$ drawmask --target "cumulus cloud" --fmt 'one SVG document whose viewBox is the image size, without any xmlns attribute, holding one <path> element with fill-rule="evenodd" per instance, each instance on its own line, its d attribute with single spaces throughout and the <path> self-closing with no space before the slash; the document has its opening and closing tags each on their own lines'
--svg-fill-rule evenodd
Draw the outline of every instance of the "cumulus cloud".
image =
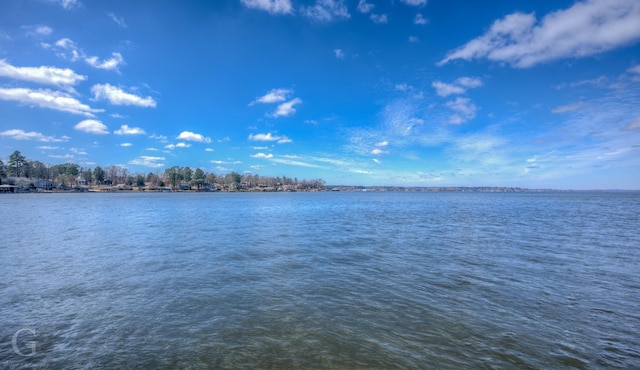
<svg viewBox="0 0 640 370">
<path fill-rule="evenodd" d="M 388 18 L 386 14 L 372 14 L 371 13 L 370 18 L 374 23 L 379 24 L 384 24 L 388 23 Z"/>
<path fill-rule="evenodd" d="M 273 135 L 271 132 L 265 134 L 261 133 L 253 135 L 253 134 L 249 135 L 249 140 L 252 141 L 275 141 L 280 144 L 285 143 L 289 143 L 293 141 L 286 136 Z"/>
<path fill-rule="evenodd" d="M 546 14 L 539 22 L 534 14 L 514 13 L 494 22 L 485 34 L 450 52 L 437 65 L 443 65 L 453 60 L 460 59 L 466 60 L 483 59 L 507 63 L 516 68 L 528 68 L 537 64 L 559 59 L 584 57 L 600 53 L 623 46 L 640 39 L 640 2 L 633 0 L 589 0 L 576 3 L 569 8 Z"/>
<path fill-rule="evenodd" d="M 419 25 L 424 25 L 428 23 L 428 21 L 421 13 L 417 13 L 415 17 L 414 18 L 414 24 Z"/>
<path fill-rule="evenodd" d="M 316 22 L 330 22 L 339 19 L 349 19 L 350 15 L 346 6 L 343 0 L 316 0 L 315 4 L 311 6 L 303 6 L 301 9 L 301 14 Z"/>
<path fill-rule="evenodd" d="M 358 11 L 364 14 L 366 14 L 370 12 L 375 6 L 374 4 L 368 3 L 367 4 L 366 0 L 359 0 L 358 6 L 357 7 Z"/>
<path fill-rule="evenodd" d="M 119 71 L 119 66 L 126 64 L 121 54 L 117 52 L 113 52 L 111 58 L 100 60 L 100 58 L 96 56 L 89 56 L 72 41 L 68 38 L 62 38 L 54 43 L 53 45 L 46 43 L 41 43 L 42 47 L 52 50 L 58 54 L 61 57 L 72 61 L 83 60 L 91 66 L 98 69 Z"/>
<path fill-rule="evenodd" d="M 462 87 L 454 84 L 450 84 L 444 83 L 440 81 L 433 81 L 432 85 L 436 90 L 436 94 L 440 96 L 445 97 L 454 94 L 461 94 L 465 92 L 465 89 Z"/>
<path fill-rule="evenodd" d="M 185 140 L 190 141 L 206 143 L 210 143 L 211 142 L 211 138 L 210 137 L 206 137 L 201 134 L 194 133 L 189 131 L 183 131 L 178 135 L 177 139 Z"/>
<path fill-rule="evenodd" d="M 266 11 L 271 14 L 289 14 L 293 12 L 293 9 L 290 0 L 241 0 L 242 4 L 249 8 L 257 9 L 261 10 Z"/>
<path fill-rule="evenodd" d="M 28 31 L 26 32 L 27 36 L 46 36 L 50 35 L 53 31 L 51 27 L 43 25 L 36 25 L 32 26 L 24 26 Z"/>
<path fill-rule="evenodd" d="M 128 142 L 123 143 L 119 144 L 119 146 L 124 147 L 129 147 L 133 146 L 133 144 Z"/>
<path fill-rule="evenodd" d="M 13 129 L 0 132 L 0 136 L 7 137 L 16 140 L 23 140 L 45 142 L 61 142 L 68 141 L 69 138 L 65 136 L 58 138 L 51 136 L 47 136 L 41 133 L 33 131 L 27 132 L 23 130 L 19 129 Z"/>
<path fill-rule="evenodd" d="M 92 117 L 98 112 L 103 112 L 103 110 L 97 109 L 93 109 L 87 105 L 82 103 L 68 94 L 62 92 L 45 89 L 40 89 L 36 90 L 25 88 L 0 88 L 0 99 L 5 100 L 16 101 L 25 105 L 34 106 L 72 113 Z"/>
<path fill-rule="evenodd" d="M 402 0 L 400 1 L 408 5 L 415 6 L 423 6 L 427 4 L 427 0 Z"/>
<path fill-rule="evenodd" d="M 276 111 L 273 112 L 272 116 L 277 118 L 278 117 L 284 117 L 289 116 L 295 114 L 296 110 L 294 107 L 297 104 L 301 104 L 302 100 L 299 98 L 295 98 L 287 102 L 281 104 L 277 107 Z"/>
<path fill-rule="evenodd" d="M 119 88 L 111 85 L 107 83 L 108 84 L 97 84 L 92 87 L 91 90 L 96 100 L 106 100 L 115 105 L 131 105 L 143 107 L 155 107 L 157 102 L 150 96 L 145 98 L 126 92 Z"/>
<path fill-rule="evenodd" d="M 336 58 L 339 59 L 343 59 L 345 58 L 345 54 L 342 49 L 334 49 L 334 53 Z"/>
<path fill-rule="evenodd" d="M 266 154 L 262 152 L 260 152 L 253 155 L 251 155 L 251 157 L 256 158 L 268 159 L 273 158 L 273 154 L 269 153 L 270 154 Z"/>
<path fill-rule="evenodd" d="M 169 144 L 164 147 L 166 149 L 172 150 L 176 148 L 188 148 L 192 146 L 191 144 L 182 142 L 178 142 L 177 144 Z"/>
<path fill-rule="evenodd" d="M 447 107 L 454 111 L 454 115 L 450 116 L 449 123 L 454 124 L 460 124 L 468 121 L 472 119 L 476 116 L 477 107 L 473 104 L 469 98 L 458 97 L 454 100 L 446 103 Z"/>
<path fill-rule="evenodd" d="M 76 73 L 72 70 L 67 68 L 63 69 L 50 66 L 30 67 L 17 67 L 7 63 L 5 59 L 1 59 L 0 62 L 0 76 L 6 77 L 14 79 L 44 84 L 61 86 L 74 85 L 87 79 L 87 77 Z"/>
<path fill-rule="evenodd" d="M 142 166 L 155 168 L 162 167 L 166 164 L 160 162 L 165 160 L 165 158 L 163 157 L 147 156 L 141 156 L 128 162 L 128 164 L 134 165 L 138 165 Z"/>
<path fill-rule="evenodd" d="M 142 128 L 134 127 L 129 127 L 129 126 L 125 124 L 126 125 L 121 125 L 120 129 L 114 131 L 114 134 L 119 135 L 137 135 L 146 134 L 146 133 Z"/>
<path fill-rule="evenodd" d="M 280 89 L 273 89 L 266 94 L 256 99 L 249 104 L 252 105 L 256 103 L 261 103 L 268 104 L 281 102 L 286 100 L 288 96 L 292 93 L 292 90 L 278 88 Z"/>
<path fill-rule="evenodd" d="M 99 60 L 99 58 L 95 56 L 85 58 L 85 61 L 94 68 L 108 70 L 114 70 L 118 71 L 118 67 L 124 63 L 124 59 L 120 53 L 114 52 L 111 58 L 103 60 Z"/>
<path fill-rule="evenodd" d="M 109 133 L 106 125 L 101 122 L 97 120 L 92 119 L 88 119 L 80 122 L 74 126 L 74 129 L 84 132 L 94 134 L 104 135 Z"/>
<path fill-rule="evenodd" d="M 439 81 L 434 81 L 432 85 L 436 90 L 436 94 L 443 97 L 456 94 L 461 94 L 465 93 L 468 89 L 472 88 L 476 88 L 482 86 L 482 82 L 479 78 L 465 77 L 461 77 L 456 79 L 453 84 L 446 83 Z"/>
</svg>

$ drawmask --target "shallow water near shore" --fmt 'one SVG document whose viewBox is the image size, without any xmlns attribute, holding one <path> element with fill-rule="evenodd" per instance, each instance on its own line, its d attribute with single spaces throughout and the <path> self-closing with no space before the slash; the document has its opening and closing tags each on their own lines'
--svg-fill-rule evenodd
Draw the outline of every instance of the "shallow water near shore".
<svg viewBox="0 0 640 370">
<path fill-rule="evenodd" d="M 415 368 L 438 369 L 481 368 L 640 368 L 640 192 L 515 193 L 303 193 L 22 194 L 1 196 L 0 289 L 0 368 Z"/>
</svg>

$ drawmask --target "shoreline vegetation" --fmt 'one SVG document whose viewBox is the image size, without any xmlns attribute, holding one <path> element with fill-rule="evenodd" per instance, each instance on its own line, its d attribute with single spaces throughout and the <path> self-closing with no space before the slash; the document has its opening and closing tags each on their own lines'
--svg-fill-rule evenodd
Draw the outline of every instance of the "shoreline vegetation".
<svg viewBox="0 0 640 370">
<path fill-rule="evenodd" d="M 130 173 L 125 167 L 112 165 L 105 168 L 98 166 L 93 168 L 80 166 L 72 163 L 67 163 L 50 166 L 38 161 L 29 160 L 16 150 L 10 156 L 6 164 L 0 159 L 0 193 L 61 193 L 84 192 L 311 192 L 334 191 L 351 192 L 481 192 L 494 193 L 517 192 L 560 192 L 577 190 L 539 189 L 532 189 L 517 187 L 483 186 L 473 187 L 443 186 L 369 186 L 327 185 L 323 179 L 301 180 L 285 176 L 279 177 L 261 176 L 257 174 L 231 172 L 224 175 L 204 172 L 201 168 L 192 169 L 188 167 L 175 166 L 149 173 Z"/>
</svg>

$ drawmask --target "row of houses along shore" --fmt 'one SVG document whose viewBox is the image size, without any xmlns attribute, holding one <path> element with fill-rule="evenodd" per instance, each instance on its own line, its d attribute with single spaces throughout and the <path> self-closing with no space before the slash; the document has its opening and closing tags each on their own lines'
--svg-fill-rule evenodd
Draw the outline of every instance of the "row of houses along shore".
<svg viewBox="0 0 640 370">
<path fill-rule="evenodd" d="M 48 180 L 20 178 L 4 178 L 0 187 L 0 193 L 52 193 L 61 192 L 65 193 L 74 192 L 220 192 L 286 192 L 309 191 L 316 192 L 320 191 L 365 192 L 482 192 L 500 193 L 521 192 L 534 192 L 557 191 L 550 189 L 531 189 L 516 187 L 445 187 L 379 186 L 326 186 L 323 181 L 306 182 L 291 184 L 255 184 L 250 182 L 228 183 L 206 183 L 196 186 L 185 183 L 178 183 L 175 187 L 152 185 L 146 181 L 144 185 L 116 184 L 107 179 L 100 184 L 92 184 L 86 181 L 82 176 L 78 176 L 72 185 L 62 184 L 56 184 Z"/>
<path fill-rule="evenodd" d="M 160 185 L 147 182 L 140 184 L 129 184 L 123 183 L 115 184 L 110 180 L 105 180 L 98 184 L 93 184 L 88 181 L 80 174 L 72 184 L 59 183 L 57 184 L 49 180 L 37 179 L 37 180 L 21 177 L 10 177 L 1 179 L 0 188 L 0 193 L 25 193 L 88 192 L 210 192 L 224 191 L 231 192 L 243 191 L 248 192 L 282 192 L 305 191 L 325 191 L 324 181 L 319 180 L 290 184 L 266 184 L 246 182 L 218 183 L 206 183 L 195 185 L 183 182 L 173 186 L 165 186 L 162 180 Z"/>
</svg>

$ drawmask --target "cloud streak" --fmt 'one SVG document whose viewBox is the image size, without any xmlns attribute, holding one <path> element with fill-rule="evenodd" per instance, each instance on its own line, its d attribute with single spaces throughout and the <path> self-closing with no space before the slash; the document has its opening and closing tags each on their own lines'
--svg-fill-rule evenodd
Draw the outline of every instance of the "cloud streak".
<svg viewBox="0 0 640 370">
<path fill-rule="evenodd" d="M 62 92 L 45 89 L 40 89 L 36 90 L 25 88 L 0 88 L 0 99 L 4 100 L 15 101 L 27 105 L 56 110 L 89 117 L 93 117 L 94 113 L 103 112 L 104 110 L 98 109 L 94 109 L 87 105 L 82 103 L 68 94 Z"/>
<path fill-rule="evenodd" d="M 293 13 L 292 5 L 290 0 L 241 0 L 242 4 L 248 8 L 262 10 L 274 15 L 283 14 L 289 14 Z"/>
<path fill-rule="evenodd" d="M 63 142 L 68 141 L 69 137 L 64 136 L 60 138 L 58 138 L 51 136 L 47 136 L 41 133 L 33 131 L 27 132 L 21 129 L 12 129 L 0 132 L 0 136 L 8 137 L 14 140 L 25 140 L 29 141 L 50 142 Z"/>
<path fill-rule="evenodd" d="M 7 63 L 5 59 L 1 59 L 0 62 L 0 76 L 7 77 L 13 79 L 26 81 L 49 85 L 64 86 L 75 85 L 79 82 L 86 80 L 86 76 L 77 74 L 72 70 L 67 68 L 63 69 L 50 66 L 30 67 L 17 67 Z"/>
<path fill-rule="evenodd" d="M 542 63 L 565 58 L 579 58 L 597 54 L 618 48 L 640 39 L 640 2 L 633 0 L 589 0 L 575 3 L 571 8 L 548 13 L 539 22 L 533 13 L 513 13 L 494 22 L 485 34 L 450 52 L 437 64 L 441 66 L 457 59 L 467 60 L 480 59 L 507 63 L 516 68 L 527 68 Z"/>
<path fill-rule="evenodd" d="M 142 97 L 126 92 L 119 88 L 111 85 L 107 83 L 108 84 L 100 84 L 94 85 L 91 89 L 92 94 L 93 92 L 95 100 L 106 100 L 115 105 L 139 106 L 142 107 L 156 107 L 156 101 L 151 97 Z"/>
</svg>

